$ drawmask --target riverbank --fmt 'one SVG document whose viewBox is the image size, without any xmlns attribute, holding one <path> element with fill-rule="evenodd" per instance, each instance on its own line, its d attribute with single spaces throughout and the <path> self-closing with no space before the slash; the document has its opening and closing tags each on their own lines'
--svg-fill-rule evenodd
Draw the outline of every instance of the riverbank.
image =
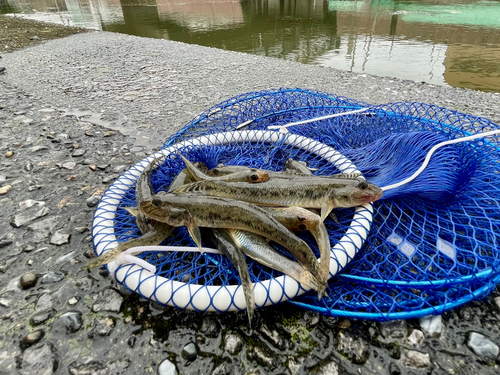
<svg viewBox="0 0 500 375">
<path fill-rule="evenodd" d="M 253 331 L 248 328 L 246 313 L 212 314 L 181 311 L 145 301 L 117 286 L 103 270 L 80 271 L 92 253 L 90 230 L 93 212 L 101 194 L 123 171 L 160 147 L 165 139 L 199 113 L 224 100 L 244 92 L 281 87 L 300 87 L 324 91 L 372 103 L 403 101 L 425 102 L 485 117 L 500 123 L 499 95 L 344 72 L 336 70 L 167 41 L 102 32 L 90 32 L 42 43 L 36 46 L 3 55 L 1 63 L 7 70 L 0 78 L 0 158 L 0 186 L 11 186 L 0 198 L 0 219 L 11 224 L 0 227 L 0 331 L 4 338 L 0 343 L 0 374 L 88 374 L 196 373 L 217 374 L 401 374 L 498 373 L 499 362 L 488 352 L 473 352 L 481 347 L 467 344 L 473 331 L 487 338 L 493 351 L 500 345 L 500 294 L 498 289 L 487 299 L 450 311 L 432 320 L 415 320 L 380 323 L 326 317 L 284 304 L 258 310 Z"/>
<path fill-rule="evenodd" d="M 20 17 L 12 16 L 0 15 L 0 53 L 10 52 L 31 46 L 40 44 L 45 41 L 65 37 L 77 33 L 87 32 L 89 30 L 81 28 L 64 26 L 56 24 L 42 22 L 34 20 L 25 19 Z"/>
</svg>

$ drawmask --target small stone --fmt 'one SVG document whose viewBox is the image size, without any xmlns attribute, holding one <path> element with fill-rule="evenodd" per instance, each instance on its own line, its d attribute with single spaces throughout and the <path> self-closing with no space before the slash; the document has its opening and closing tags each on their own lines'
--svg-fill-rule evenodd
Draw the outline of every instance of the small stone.
<svg viewBox="0 0 500 375">
<path fill-rule="evenodd" d="M 105 170 L 109 165 L 110 164 L 100 164 L 102 165 L 97 165 L 97 168 L 101 170 Z"/>
<path fill-rule="evenodd" d="M 393 362 L 391 362 L 389 366 L 389 375 L 401 375 L 401 371 L 399 367 Z"/>
<path fill-rule="evenodd" d="M 83 234 L 84 232 L 88 231 L 88 227 L 75 227 L 75 230 L 79 233 Z"/>
<path fill-rule="evenodd" d="M 320 367 L 318 370 L 317 375 L 338 375 L 338 367 L 337 363 L 333 362 L 328 362 Z"/>
<path fill-rule="evenodd" d="M 393 320 L 395 321 L 384 322 L 380 322 L 378 325 L 380 331 L 383 337 L 387 339 L 392 339 L 405 338 L 407 335 L 407 325 L 406 321 L 402 320 Z"/>
<path fill-rule="evenodd" d="M 21 346 L 24 348 L 31 346 L 39 342 L 45 335 L 45 334 L 44 330 L 40 329 L 38 329 L 28 334 L 24 337 L 21 340 Z"/>
<path fill-rule="evenodd" d="M 424 339 L 424 335 L 422 331 L 414 329 L 408 337 L 407 339 L 410 344 L 416 346 L 420 344 Z"/>
<path fill-rule="evenodd" d="M 41 284 L 49 284 L 56 283 L 64 279 L 65 278 L 65 274 L 63 272 L 59 271 L 50 271 L 41 278 Z"/>
<path fill-rule="evenodd" d="M 349 359 L 354 363 L 360 365 L 365 364 L 369 357 L 370 351 L 368 345 L 359 337 L 353 337 L 350 333 L 344 332 L 339 332 L 339 337 L 336 346 L 337 351 Z"/>
<path fill-rule="evenodd" d="M 51 310 L 52 308 L 53 307 L 51 298 L 49 294 L 48 293 L 44 293 L 38 299 L 35 311 L 38 312 L 46 310 Z"/>
<path fill-rule="evenodd" d="M 69 234 L 64 233 L 60 231 L 57 231 L 52 235 L 50 239 L 50 243 L 59 246 L 68 243 L 69 243 L 71 235 Z"/>
<path fill-rule="evenodd" d="M 263 366 L 272 367 L 273 365 L 273 359 L 264 349 L 259 346 L 256 346 L 253 351 L 256 361 Z"/>
<path fill-rule="evenodd" d="M 21 201 L 18 205 L 20 209 L 24 211 L 25 210 L 36 205 L 36 206 L 41 207 L 45 206 L 45 202 L 43 201 L 38 201 L 30 199 L 27 200 L 22 202 Z"/>
<path fill-rule="evenodd" d="M 21 213 L 16 215 L 11 219 L 10 223 L 14 228 L 18 228 L 36 219 L 46 215 L 51 211 L 46 207 L 44 206 L 40 208 L 37 205 L 26 210 Z"/>
<path fill-rule="evenodd" d="M 5 157 L 9 158 L 13 156 L 14 154 L 14 152 L 12 151 L 8 151 L 5 155 Z"/>
<path fill-rule="evenodd" d="M 167 359 L 166 359 L 162 362 L 161 362 L 158 368 L 158 375 L 177 375 L 178 373 L 176 368 L 174 364 Z"/>
<path fill-rule="evenodd" d="M 0 175 L 0 184 L 5 182 L 7 181 L 7 177 L 4 175 Z"/>
<path fill-rule="evenodd" d="M 496 297 L 493 299 L 493 303 L 499 313 L 500 311 L 500 297 Z"/>
<path fill-rule="evenodd" d="M 92 308 L 92 312 L 106 311 L 119 312 L 123 301 L 123 297 L 117 292 L 111 288 L 107 288 L 99 292 L 92 297 L 94 301 Z"/>
<path fill-rule="evenodd" d="M 141 146 L 135 146 L 131 148 L 130 151 L 130 152 L 135 153 L 141 152 L 145 149 Z"/>
<path fill-rule="evenodd" d="M 477 355 L 486 357 L 495 360 L 499 353 L 499 347 L 485 336 L 479 333 L 475 332 L 471 332 L 468 337 L 467 342 L 467 346 Z"/>
<path fill-rule="evenodd" d="M 31 37 L 30 40 L 32 40 L 37 41 L 41 39 L 39 37 L 35 35 L 36 36 Z"/>
<path fill-rule="evenodd" d="M 102 196 L 98 195 L 94 195 L 88 198 L 87 197 L 86 203 L 88 207 L 92 207 L 96 206 L 99 202 L 101 200 Z"/>
<path fill-rule="evenodd" d="M 193 343 L 188 343 L 182 350 L 181 355 L 187 360 L 192 361 L 196 359 L 197 355 L 197 349 L 195 344 Z"/>
<path fill-rule="evenodd" d="M 405 354 L 404 362 L 406 366 L 408 366 L 416 368 L 422 368 L 429 367 L 431 363 L 430 360 L 430 356 L 428 353 L 424 353 L 412 350 L 408 350 Z"/>
<path fill-rule="evenodd" d="M 32 163 L 30 162 L 29 162 L 24 166 L 24 170 L 28 172 L 32 171 L 34 167 Z"/>
<path fill-rule="evenodd" d="M 425 333 L 431 337 L 439 337 L 441 334 L 443 330 L 442 318 L 440 314 L 435 316 L 427 316 L 420 318 L 420 325 L 422 329 Z"/>
<path fill-rule="evenodd" d="M 113 135 L 116 133 L 113 131 L 109 131 L 107 132 L 102 136 L 104 137 L 108 137 Z"/>
<path fill-rule="evenodd" d="M 34 327 L 43 323 L 54 316 L 54 312 L 53 310 L 49 310 L 47 311 L 43 311 L 35 313 L 30 319 L 30 322 Z"/>
<path fill-rule="evenodd" d="M 83 323 L 82 315 L 81 312 L 68 312 L 61 315 L 58 320 L 66 329 L 66 333 L 73 333 L 77 331 L 82 327 Z"/>
<path fill-rule="evenodd" d="M 221 362 L 218 366 L 214 368 L 211 374 L 212 375 L 232 375 L 236 373 L 234 367 L 231 363 L 225 362 Z M 246 375 L 250 374 L 247 371 Z"/>
<path fill-rule="evenodd" d="M 4 239 L 0 240 L 0 248 L 6 247 L 7 246 L 13 243 L 13 240 L 9 239 Z"/>
<path fill-rule="evenodd" d="M 111 332 L 115 326 L 115 321 L 112 317 L 109 317 L 105 318 L 95 319 L 93 327 L 91 331 L 88 335 L 89 338 L 93 338 L 96 335 L 104 337 L 104 336 L 108 336 L 112 333 Z"/>
<path fill-rule="evenodd" d="M 36 243 L 38 243 L 46 239 L 53 232 L 55 228 L 59 223 L 60 217 L 50 217 L 43 220 L 29 225 L 27 228 L 32 232 L 32 236 L 31 240 Z"/>
<path fill-rule="evenodd" d="M 87 150 L 79 148 L 77 149 L 73 152 L 72 157 L 79 157 L 84 155 L 86 151 Z"/>
<path fill-rule="evenodd" d="M 69 170 L 73 170 L 76 166 L 77 165 L 76 162 L 70 161 L 71 162 L 66 162 L 62 164 L 62 167 Z"/>
<path fill-rule="evenodd" d="M 22 354 L 20 360 L 20 375 L 50 375 L 54 373 L 58 366 L 58 356 L 54 349 L 51 345 L 46 343 L 47 344 L 32 346 L 26 349 Z"/>
<path fill-rule="evenodd" d="M 62 140 L 68 140 L 69 138 L 68 134 L 58 134 L 57 137 Z"/>
<path fill-rule="evenodd" d="M 94 133 L 89 130 L 86 130 L 85 133 L 86 136 L 93 137 L 94 135 Z"/>
<path fill-rule="evenodd" d="M 10 185 L 7 185 L 0 187 L 0 195 L 4 195 L 8 193 L 7 192 L 13 187 Z"/>
<path fill-rule="evenodd" d="M 27 289 L 32 287 L 35 286 L 38 279 L 38 275 L 33 272 L 32 272 L 22 275 L 19 282 L 22 289 Z"/>
<path fill-rule="evenodd" d="M 113 168 L 113 172 L 118 173 L 124 172 L 127 168 L 127 166 L 125 165 L 118 165 Z"/>
<path fill-rule="evenodd" d="M 224 341 L 224 347 L 225 351 L 226 351 L 232 355 L 234 355 L 238 353 L 242 348 L 243 344 L 243 340 L 240 334 L 233 332 L 230 331 L 225 334 Z"/>
<path fill-rule="evenodd" d="M 217 337 L 218 334 L 220 330 L 217 322 L 211 317 L 205 317 L 203 320 L 202 325 L 200 331 L 206 335 L 207 337 L 211 337 L 212 338 Z"/>
<path fill-rule="evenodd" d="M 93 171 L 97 170 L 96 169 L 96 165 L 91 165 L 93 164 L 89 165 L 89 168 Z"/>
<path fill-rule="evenodd" d="M 0 298 L 0 306 L 2 306 L 8 308 L 10 305 L 10 301 L 6 299 L 2 298 Z"/>
<path fill-rule="evenodd" d="M 78 303 L 78 298 L 74 297 L 73 297 L 68 300 L 68 304 L 71 306 L 76 305 L 74 304 Z"/>
</svg>

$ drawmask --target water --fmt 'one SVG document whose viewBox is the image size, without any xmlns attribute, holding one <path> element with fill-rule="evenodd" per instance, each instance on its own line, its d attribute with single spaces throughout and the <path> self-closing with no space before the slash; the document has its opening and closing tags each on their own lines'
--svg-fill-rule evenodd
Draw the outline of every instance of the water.
<svg viewBox="0 0 500 375">
<path fill-rule="evenodd" d="M 70 25 L 183 42 L 325 66 L 351 71 L 479 90 L 500 92 L 500 2 L 496 0 L 473 1 L 469 0 L 376 1 L 268 0 L 209 0 L 0 0 L 0 13 L 19 13 L 24 17 Z"/>
</svg>

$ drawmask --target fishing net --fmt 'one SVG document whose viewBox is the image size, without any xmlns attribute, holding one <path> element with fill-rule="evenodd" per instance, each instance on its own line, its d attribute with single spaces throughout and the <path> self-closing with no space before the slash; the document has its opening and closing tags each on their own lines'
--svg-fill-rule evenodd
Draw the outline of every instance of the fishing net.
<svg viewBox="0 0 500 375">
<path fill-rule="evenodd" d="M 290 278 L 248 259 L 248 264 L 258 307 L 291 299 L 293 304 L 329 315 L 381 320 L 412 318 L 441 312 L 487 295 L 500 281 L 496 232 L 500 234 L 499 150 L 497 141 L 480 139 L 442 147 L 435 152 L 424 172 L 411 182 L 385 192 L 381 200 L 363 207 L 335 210 L 339 225 L 329 219 L 325 222 L 333 245 L 330 265 L 331 277 L 327 296 L 320 300 Z M 419 168 L 431 148 L 441 142 L 500 128 L 489 120 L 422 103 L 392 103 L 376 106 L 320 92 L 297 89 L 281 89 L 248 93 L 227 100 L 202 113 L 181 130 L 168 139 L 161 151 L 133 167 L 112 185 L 101 201 L 95 214 L 93 230 L 94 244 L 98 254 L 113 248 L 117 243 L 140 235 L 134 219 L 124 207 L 135 206 L 135 183 L 140 172 L 154 157 L 165 155 L 165 162 L 151 175 L 155 191 L 165 190 L 184 165 L 178 155 L 178 150 L 192 161 L 204 161 L 210 169 L 220 162 L 280 171 L 288 158 L 303 160 L 318 175 L 360 171 L 367 180 L 383 187 L 404 180 Z M 154 275 L 139 266 L 110 264 L 107 268 L 118 281 L 147 298 L 182 308 L 223 311 L 245 308 L 237 270 L 221 255 L 192 252 L 146 252 L 139 256 L 157 267 Z M 178 228 L 164 244 L 179 246 L 194 246 L 185 228 Z M 267 128 L 345 112 L 349 114 L 288 127 L 287 132 Z M 301 237 L 316 251 L 316 246 L 310 234 L 300 233 Z M 286 256 L 286 251 L 277 247 Z"/>
</svg>

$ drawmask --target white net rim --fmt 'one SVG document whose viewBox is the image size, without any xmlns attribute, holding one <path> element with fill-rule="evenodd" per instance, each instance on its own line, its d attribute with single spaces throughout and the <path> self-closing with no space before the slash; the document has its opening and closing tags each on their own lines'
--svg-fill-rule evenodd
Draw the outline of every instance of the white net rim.
<svg viewBox="0 0 500 375">
<path fill-rule="evenodd" d="M 97 256 L 118 246 L 114 230 L 115 212 L 119 203 L 130 187 L 134 185 L 143 170 L 156 158 L 170 155 L 187 146 L 191 147 L 209 145 L 236 144 L 244 142 L 259 142 L 274 143 L 278 141 L 307 151 L 320 157 L 336 166 L 342 173 L 360 173 L 353 163 L 334 149 L 322 143 L 306 137 L 294 134 L 282 134 L 276 131 L 248 130 L 244 131 L 223 132 L 199 137 L 177 143 L 142 160 L 119 177 L 108 189 L 97 206 L 92 227 L 93 243 Z M 209 286 L 181 282 L 153 274 L 142 267 L 134 264 L 118 266 L 114 261 L 108 264 L 108 272 L 121 284 L 145 297 L 164 305 L 168 305 L 183 309 L 202 311 L 216 311 L 220 312 L 242 310 L 246 308 L 243 288 L 239 285 Z M 349 228 L 339 242 L 331 248 L 330 265 L 330 278 L 342 270 L 357 253 L 364 243 L 370 230 L 373 218 L 373 205 L 369 203 L 356 207 Z M 291 277 L 285 275 L 253 283 L 256 307 L 261 307 L 285 301 L 310 291 Z"/>
</svg>

